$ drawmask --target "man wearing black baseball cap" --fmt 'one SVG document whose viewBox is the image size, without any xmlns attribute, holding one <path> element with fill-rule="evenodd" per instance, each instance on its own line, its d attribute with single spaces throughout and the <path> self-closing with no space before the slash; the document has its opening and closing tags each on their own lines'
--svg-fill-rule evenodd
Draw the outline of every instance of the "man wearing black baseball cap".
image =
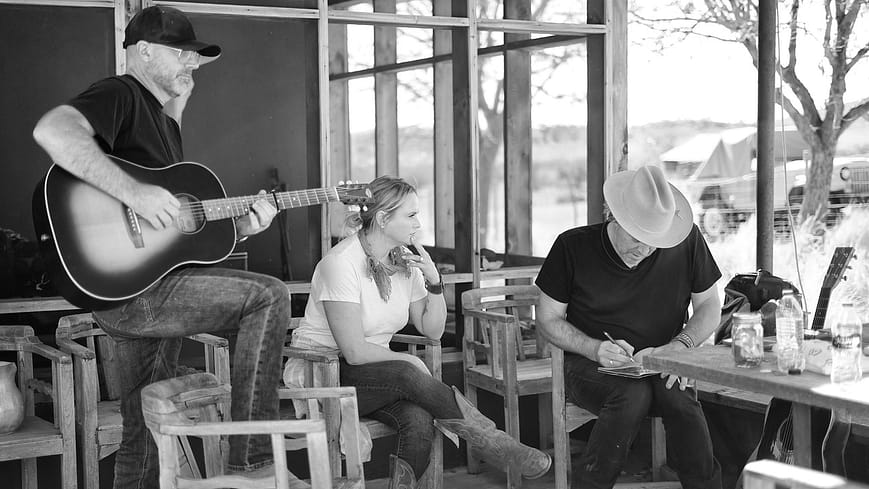
<svg viewBox="0 0 869 489">
<path fill-rule="evenodd" d="M 213 267 L 182 267 L 172 270 L 133 299 L 92 312 L 97 324 L 115 339 L 121 385 L 121 412 L 123 416 L 123 438 L 115 459 L 114 488 L 157 488 L 159 469 L 154 441 L 146 429 L 142 414 L 140 392 L 147 384 L 175 376 L 182 337 L 194 334 L 230 330 L 238 333 L 232 368 L 232 419 L 236 421 L 278 419 L 278 396 L 281 351 L 289 312 L 289 298 L 284 283 L 272 277 L 251 272 Z M 47 112 L 34 127 L 34 138 L 58 166 L 109 195 L 139 215 L 140 226 L 152 226 L 155 233 L 174 226 L 182 211 L 182 203 L 166 188 L 131 175 L 108 155 L 148 168 L 163 168 L 183 160 L 181 116 L 194 87 L 193 72 L 222 54 L 219 46 L 198 40 L 189 19 L 178 9 L 155 5 L 136 14 L 125 30 L 126 74 L 98 81 L 70 101 Z M 229 471 L 273 475 L 270 440 L 263 436 L 230 436 Z M 235 221 L 237 233 L 242 238 L 265 231 L 277 212 L 262 190 L 263 198 L 252 204 L 249 214 Z M 309 487 L 293 476 L 291 487 Z M 153 242 L 144 245 L 161 246 Z"/>
</svg>

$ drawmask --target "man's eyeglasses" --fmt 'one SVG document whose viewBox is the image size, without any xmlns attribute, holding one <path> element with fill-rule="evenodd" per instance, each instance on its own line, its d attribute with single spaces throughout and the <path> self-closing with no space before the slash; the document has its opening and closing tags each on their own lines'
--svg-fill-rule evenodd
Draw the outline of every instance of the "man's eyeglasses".
<svg viewBox="0 0 869 489">
<path fill-rule="evenodd" d="M 153 45 L 157 46 L 176 52 L 179 61 L 183 64 L 196 64 L 196 65 L 200 64 L 201 56 L 198 52 L 194 51 L 184 50 L 177 48 L 172 47 L 161 44 L 151 43 Z"/>
</svg>

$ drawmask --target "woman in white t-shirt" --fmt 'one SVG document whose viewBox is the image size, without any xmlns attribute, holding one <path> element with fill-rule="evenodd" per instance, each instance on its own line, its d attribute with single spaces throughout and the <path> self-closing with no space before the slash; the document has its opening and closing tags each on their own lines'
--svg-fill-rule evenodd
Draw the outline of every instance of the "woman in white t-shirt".
<svg viewBox="0 0 869 489">
<path fill-rule="evenodd" d="M 337 244 L 317 265 L 312 278 L 312 288 L 303 320 L 292 336 L 293 346 L 316 349 L 341 349 L 340 384 L 356 388 L 360 415 L 371 417 L 393 426 L 399 433 L 397 457 L 393 456 L 392 482 L 414 484 L 427 468 L 434 427 L 463 438 L 487 460 L 502 469 L 518 465 L 525 477 L 536 478 L 546 473 L 551 463 L 550 457 L 543 452 L 523 445 L 495 427 L 493 422 L 477 411 L 458 391 L 433 378 L 423 362 L 416 356 L 390 350 L 389 343 L 393 335 L 411 321 L 420 333 L 430 338 L 440 338 L 443 333 L 447 311 L 443 295 L 443 284 L 435 264 L 422 246 L 415 246 L 418 255 L 410 250 L 420 229 L 418 197 L 415 188 L 400 178 L 381 176 L 370 183 L 372 201 L 354 217 L 358 232 Z M 302 372 L 298 364 L 288 362 L 283 378 L 288 385 L 298 385 Z"/>
</svg>

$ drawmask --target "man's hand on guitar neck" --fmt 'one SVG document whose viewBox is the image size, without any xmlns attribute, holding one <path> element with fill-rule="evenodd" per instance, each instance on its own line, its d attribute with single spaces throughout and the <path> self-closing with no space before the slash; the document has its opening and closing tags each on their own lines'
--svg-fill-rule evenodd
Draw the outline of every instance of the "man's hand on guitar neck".
<svg viewBox="0 0 869 489">
<path fill-rule="evenodd" d="M 246 216 L 239 218 L 236 222 L 237 230 L 242 237 L 258 234 L 268 228 L 277 213 L 277 210 L 272 203 L 272 199 L 264 190 L 260 190 L 258 194 L 264 197 L 259 199 L 251 206 L 251 210 Z"/>
</svg>

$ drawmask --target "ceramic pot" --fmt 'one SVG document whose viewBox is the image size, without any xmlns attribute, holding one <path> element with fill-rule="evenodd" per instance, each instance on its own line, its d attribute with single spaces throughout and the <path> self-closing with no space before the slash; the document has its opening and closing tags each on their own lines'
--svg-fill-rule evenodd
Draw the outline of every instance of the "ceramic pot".
<svg viewBox="0 0 869 489">
<path fill-rule="evenodd" d="M 23 420 L 24 416 L 24 404 L 22 395 L 16 386 L 15 381 L 15 375 L 17 368 L 15 364 L 10 362 L 0 361 L 0 434 L 5 434 L 13 432 L 19 427 Z"/>
</svg>

